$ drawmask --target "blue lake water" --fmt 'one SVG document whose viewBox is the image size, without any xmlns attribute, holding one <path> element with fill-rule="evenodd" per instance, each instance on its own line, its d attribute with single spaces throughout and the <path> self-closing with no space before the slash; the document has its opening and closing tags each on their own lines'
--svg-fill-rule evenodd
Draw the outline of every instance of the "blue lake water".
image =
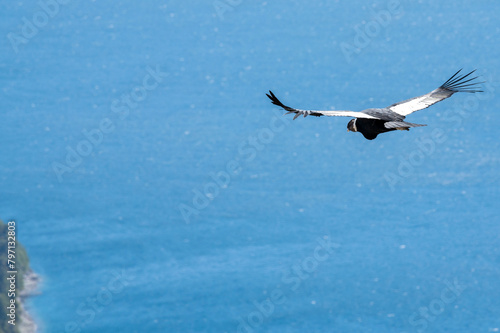
<svg viewBox="0 0 500 333">
<path fill-rule="evenodd" d="M 42 293 L 27 303 L 44 332 L 495 332 L 500 330 L 500 174 L 499 112 L 500 4 L 496 1 L 395 1 L 211 1 L 177 2 L 171 1 L 69 2 L 62 4 L 44 0 L 3 3 L 1 15 L 0 83 L 2 98 L 0 129 L 0 218 L 17 220 L 19 237 L 29 252 L 33 269 L 43 277 Z M 286 118 L 264 95 L 271 88 L 284 103 L 301 108 L 353 110 L 384 106 L 431 91 L 462 67 L 467 70 L 477 69 L 485 82 L 483 94 L 460 94 L 408 117 L 408 121 L 429 125 L 406 132 L 390 132 L 368 142 L 358 133 L 346 133 L 347 118 Z"/>
</svg>

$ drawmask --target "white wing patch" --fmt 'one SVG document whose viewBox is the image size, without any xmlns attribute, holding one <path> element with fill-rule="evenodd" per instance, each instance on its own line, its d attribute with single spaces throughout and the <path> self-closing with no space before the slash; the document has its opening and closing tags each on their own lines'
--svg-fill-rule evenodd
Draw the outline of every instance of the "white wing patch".
<svg viewBox="0 0 500 333">
<path fill-rule="evenodd" d="M 406 116 L 416 111 L 424 109 L 436 103 L 453 95 L 454 92 L 445 89 L 439 88 L 425 95 L 417 97 L 401 102 L 392 105 L 387 107 L 392 111 L 401 115 Z"/>
<path fill-rule="evenodd" d="M 300 110 L 296 109 L 293 111 L 289 111 L 289 113 L 296 113 L 296 116 L 294 118 L 298 117 L 300 115 L 304 115 L 304 117 L 311 114 L 319 114 L 325 116 L 336 116 L 351 117 L 358 118 L 375 119 L 379 119 L 377 118 L 369 115 L 362 112 L 348 111 L 322 111 L 310 110 L 312 111 L 304 110 Z"/>
</svg>

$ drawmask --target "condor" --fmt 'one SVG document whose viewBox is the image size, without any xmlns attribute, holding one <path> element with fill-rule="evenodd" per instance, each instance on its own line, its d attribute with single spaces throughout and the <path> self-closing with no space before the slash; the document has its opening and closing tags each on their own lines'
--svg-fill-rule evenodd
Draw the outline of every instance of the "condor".
<svg viewBox="0 0 500 333">
<path fill-rule="evenodd" d="M 379 134 L 396 130 L 404 130 L 408 131 L 411 127 L 420 127 L 425 125 L 411 123 L 404 121 L 406 116 L 416 111 L 424 109 L 451 96 L 455 93 L 460 92 L 476 93 L 483 91 L 478 89 L 478 85 L 485 82 L 474 81 L 477 77 L 469 78 L 475 71 L 475 70 L 465 75 L 460 75 L 460 70 L 438 88 L 424 95 L 416 97 L 397 103 L 391 105 L 385 108 L 372 108 L 364 110 L 360 112 L 352 111 L 327 111 L 305 110 L 292 108 L 285 105 L 270 91 L 266 95 L 271 99 L 272 103 L 288 111 L 286 114 L 295 113 L 294 120 L 301 115 L 305 117 L 309 115 L 320 117 L 321 116 L 337 116 L 352 117 L 347 126 L 348 131 L 356 132 L 360 132 L 366 139 L 371 140 L 375 139 Z"/>
</svg>

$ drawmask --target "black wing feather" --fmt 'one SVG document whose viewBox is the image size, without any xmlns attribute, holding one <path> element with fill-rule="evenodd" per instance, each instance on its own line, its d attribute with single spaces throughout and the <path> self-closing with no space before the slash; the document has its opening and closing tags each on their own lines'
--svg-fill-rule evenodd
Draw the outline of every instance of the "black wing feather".
<svg viewBox="0 0 500 333">
<path fill-rule="evenodd" d="M 453 92 L 468 92 L 472 93 L 479 92 L 484 92 L 478 89 L 478 85 L 485 82 L 474 82 L 469 84 L 465 84 L 478 78 L 478 76 L 464 80 L 477 70 L 474 70 L 467 74 L 462 76 L 456 76 L 461 72 L 462 68 L 444 83 L 440 88 L 446 89 Z"/>
<path fill-rule="evenodd" d="M 297 113 L 297 115 L 293 118 L 295 119 L 299 116 L 299 112 L 303 110 L 296 109 L 285 105 L 274 95 L 272 91 L 269 91 L 269 94 L 266 93 L 267 97 L 272 101 L 272 104 L 276 105 L 289 112 L 286 114 L 293 113 Z M 316 112 L 312 111 L 308 114 L 318 117 L 323 116 L 323 115 L 319 113 L 314 113 Z"/>
</svg>

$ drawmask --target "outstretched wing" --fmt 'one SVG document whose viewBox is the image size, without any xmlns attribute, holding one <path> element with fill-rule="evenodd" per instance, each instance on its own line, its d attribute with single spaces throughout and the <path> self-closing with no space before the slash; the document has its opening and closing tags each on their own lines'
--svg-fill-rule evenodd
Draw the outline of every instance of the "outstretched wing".
<svg viewBox="0 0 500 333">
<path fill-rule="evenodd" d="M 454 93 L 461 92 L 470 92 L 468 93 L 483 92 L 479 90 L 477 85 L 485 82 L 470 82 L 478 78 L 475 77 L 467 79 L 475 70 L 465 75 L 460 76 L 461 69 L 456 73 L 442 85 L 428 94 L 417 97 L 393 104 L 387 108 L 390 110 L 401 115 L 405 116 L 419 110 L 424 109 L 453 95 Z"/>
<path fill-rule="evenodd" d="M 285 114 L 295 113 L 294 120 L 299 116 L 302 115 L 306 117 L 309 115 L 320 117 L 318 116 L 339 116 L 359 118 L 378 119 L 378 118 L 369 115 L 361 112 L 349 111 L 326 111 L 306 110 L 302 110 L 289 107 L 280 102 L 275 95 L 269 90 L 269 94 L 266 94 L 271 100 L 273 104 L 278 106 L 289 112 Z"/>
</svg>

